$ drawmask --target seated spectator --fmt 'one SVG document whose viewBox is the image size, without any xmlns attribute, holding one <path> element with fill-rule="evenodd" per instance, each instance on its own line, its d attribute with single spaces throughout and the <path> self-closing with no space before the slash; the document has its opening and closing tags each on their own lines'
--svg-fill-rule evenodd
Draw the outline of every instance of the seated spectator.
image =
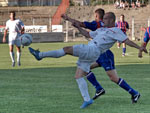
<svg viewBox="0 0 150 113">
<path fill-rule="evenodd" d="M 120 5 L 118 0 L 116 0 L 115 4 L 114 5 L 116 9 L 120 8 Z"/>
<path fill-rule="evenodd" d="M 120 6 L 120 8 L 124 8 L 124 4 L 123 1 L 121 1 Z"/>
<path fill-rule="evenodd" d="M 136 6 L 134 2 L 133 1 L 131 4 L 132 8 L 134 8 L 135 10 Z"/>
<path fill-rule="evenodd" d="M 136 7 L 140 8 L 141 6 L 140 1 L 137 0 L 136 3 Z"/>
<path fill-rule="evenodd" d="M 125 2 L 125 8 L 126 6 L 129 10 L 129 4 L 126 0 Z"/>
</svg>

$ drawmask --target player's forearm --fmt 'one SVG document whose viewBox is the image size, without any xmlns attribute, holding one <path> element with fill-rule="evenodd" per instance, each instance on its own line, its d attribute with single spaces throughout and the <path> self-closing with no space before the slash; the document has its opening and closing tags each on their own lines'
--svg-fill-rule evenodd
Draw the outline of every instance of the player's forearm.
<svg viewBox="0 0 150 113">
<path fill-rule="evenodd" d="M 81 22 L 77 20 L 73 19 L 69 17 L 68 18 L 67 20 L 72 23 L 77 23 L 77 24 L 81 26 L 79 27 L 85 27 L 83 23 L 84 22 Z"/>
<path fill-rule="evenodd" d="M 130 46 L 135 48 L 140 49 L 140 46 L 133 42 L 128 39 L 125 41 L 126 44 Z"/>
<path fill-rule="evenodd" d="M 7 31 L 6 29 L 4 32 L 4 34 L 3 38 L 6 39 Z"/>
<path fill-rule="evenodd" d="M 78 27 L 78 29 L 82 35 L 89 39 L 90 38 L 91 38 L 88 31 L 85 30 L 80 27 Z"/>
</svg>

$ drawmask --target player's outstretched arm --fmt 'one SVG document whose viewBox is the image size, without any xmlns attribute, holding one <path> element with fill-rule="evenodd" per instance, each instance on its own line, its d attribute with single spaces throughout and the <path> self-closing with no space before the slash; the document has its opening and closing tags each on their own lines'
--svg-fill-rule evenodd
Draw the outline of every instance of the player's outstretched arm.
<svg viewBox="0 0 150 113">
<path fill-rule="evenodd" d="M 77 20 L 73 19 L 69 17 L 65 14 L 62 14 L 61 17 L 65 20 L 67 20 L 73 24 L 74 23 L 78 24 L 79 25 L 81 26 L 79 27 L 85 27 L 84 23 Z"/>
<path fill-rule="evenodd" d="M 148 53 L 146 49 L 147 48 L 141 47 L 132 41 L 128 39 L 124 41 L 126 42 L 125 43 L 130 46 L 135 48 L 140 49 L 138 50 L 142 52 L 143 51 L 146 53 Z"/>
</svg>

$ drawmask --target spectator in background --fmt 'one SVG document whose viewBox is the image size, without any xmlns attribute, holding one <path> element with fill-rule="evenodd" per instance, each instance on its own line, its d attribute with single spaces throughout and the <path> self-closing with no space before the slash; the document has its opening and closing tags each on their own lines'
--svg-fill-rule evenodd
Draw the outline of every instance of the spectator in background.
<svg viewBox="0 0 150 113">
<path fill-rule="evenodd" d="M 124 6 L 124 2 L 122 1 L 121 1 L 120 6 L 121 10 Z"/>
<path fill-rule="evenodd" d="M 124 33 L 126 36 L 126 32 L 129 28 L 129 26 L 128 22 L 125 21 L 125 16 L 122 14 L 121 13 L 120 19 L 121 20 L 117 22 L 115 26 L 121 29 Z M 123 51 L 122 56 L 125 56 L 126 50 L 126 45 L 127 44 L 123 43 Z M 121 43 L 118 42 L 117 45 L 119 49 L 121 44 Z"/>
<path fill-rule="evenodd" d="M 125 3 L 125 9 L 127 7 L 128 10 L 129 8 L 129 4 L 126 0 Z"/>
<path fill-rule="evenodd" d="M 136 7 L 135 3 L 133 2 L 132 1 L 131 6 L 134 10 Z"/>
<path fill-rule="evenodd" d="M 120 8 L 120 4 L 118 0 L 116 0 L 115 4 L 114 5 L 116 9 Z"/>
<path fill-rule="evenodd" d="M 141 7 L 140 1 L 138 0 L 136 2 L 136 7 L 139 8 Z"/>
</svg>

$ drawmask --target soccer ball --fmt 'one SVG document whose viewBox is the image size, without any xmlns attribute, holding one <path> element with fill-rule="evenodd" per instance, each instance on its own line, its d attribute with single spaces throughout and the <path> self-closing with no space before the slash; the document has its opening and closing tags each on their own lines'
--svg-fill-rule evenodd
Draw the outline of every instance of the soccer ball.
<svg viewBox="0 0 150 113">
<path fill-rule="evenodd" d="M 29 46 L 32 42 L 32 36 L 29 34 L 24 34 L 20 36 L 21 42 L 22 45 L 25 46 Z"/>
</svg>

